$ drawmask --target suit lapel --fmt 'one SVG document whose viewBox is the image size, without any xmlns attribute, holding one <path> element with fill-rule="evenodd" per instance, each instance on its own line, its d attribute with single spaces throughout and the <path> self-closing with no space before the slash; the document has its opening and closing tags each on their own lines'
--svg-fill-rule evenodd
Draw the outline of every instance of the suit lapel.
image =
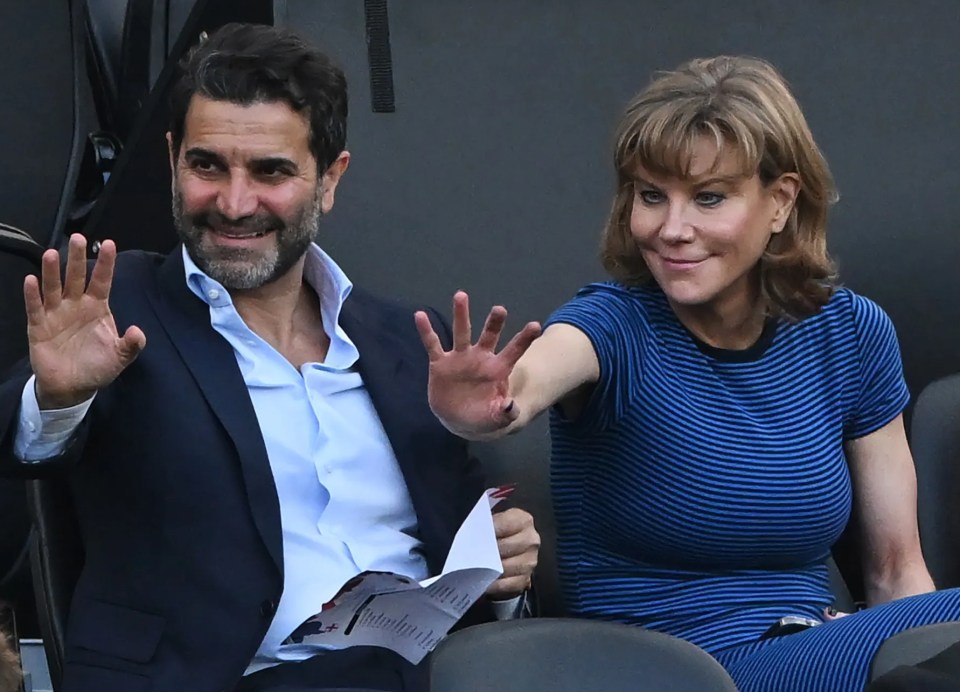
<svg viewBox="0 0 960 692">
<path fill-rule="evenodd" d="M 404 364 L 394 340 L 392 326 L 384 321 L 382 313 L 367 301 L 352 296 L 344 303 L 339 322 L 356 346 L 360 355 L 358 367 L 367 390 L 386 432 L 402 472 L 409 482 L 414 470 L 415 454 L 410 443 L 409 429 L 404 423 L 409 413 L 398 395 L 404 388 L 396 386 L 398 379 L 403 377 Z"/>
<path fill-rule="evenodd" d="M 266 450 L 254 409 L 232 348 L 210 325 L 209 307 L 187 288 L 181 255 L 178 249 L 170 255 L 159 270 L 159 292 L 150 296 L 160 322 L 188 368 L 214 413 L 234 443 L 241 466 L 249 503 L 256 526 L 270 554 L 282 574 L 283 552 L 279 502 Z"/>
<path fill-rule="evenodd" d="M 398 321 L 398 312 L 387 310 L 376 301 L 356 290 L 345 303 L 339 321 L 360 352 L 358 369 L 392 447 L 418 519 L 418 530 L 432 575 L 439 573 L 461 517 L 450 517 L 447 511 L 456 506 L 459 498 L 450 496 L 451 491 L 460 492 L 447 484 L 446 470 L 430 462 L 440 456 L 442 467 L 448 460 L 451 464 L 457 449 L 443 447 L 448 437 L 425 406 L 426 381 L 425 372 L 427 361 L 413 327 L 412 311 L 406 330 Z"/>
</svg>

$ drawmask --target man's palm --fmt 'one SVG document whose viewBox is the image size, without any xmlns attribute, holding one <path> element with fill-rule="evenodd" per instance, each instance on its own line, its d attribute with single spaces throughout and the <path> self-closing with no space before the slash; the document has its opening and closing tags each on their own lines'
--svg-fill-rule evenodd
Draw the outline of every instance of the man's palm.
<svg viewBox="0 0 960 692">
<path fill-rule="evenodd" d="M 36 376 L 36 392 L 41 408 L 59 408 L 79 403 L 113 381 L 136 357 L 145 344 L 145 337 L 138 327 L 130 327 L 123 336 L 119 335 L 108 302 L 116 253 L 114 243 L 105 240 L 87 286 L 86 284 L 85 239 L 75 234 L 70 240 L 65 276 L 61 286 L 58 252 L 50 250 L 44 254 L 40 282 L 32 276 L 25 281 L 24 292 L 28 322 L 28 336 L 31 366 Z"/>
</svg>

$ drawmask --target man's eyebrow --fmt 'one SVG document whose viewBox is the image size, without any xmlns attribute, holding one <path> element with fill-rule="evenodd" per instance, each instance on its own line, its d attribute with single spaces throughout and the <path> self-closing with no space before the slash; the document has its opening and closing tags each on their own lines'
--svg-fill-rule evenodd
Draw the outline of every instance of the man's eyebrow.
<svg viewBox="0 0 960 692">
<path fill-rule="evenodd" d="M 292 171 L 296 171 L 300 168 L 294 160 L 281 156 L 267 156 L 269 157 L 256 158 L 250 161 L 249 167 L 256 170 L 261 170 L 270 168 L 279 169 L 284 169 Z"/>
<path fill-rule="evenodd" d="M 225 162 L 222 156 L 215 152 L 201 147 L 192 147 L 187 149 L 184 155 L 185 159 L 193 158 L 194 159 L 203 159 L 223 163 Z"/>
</svg>

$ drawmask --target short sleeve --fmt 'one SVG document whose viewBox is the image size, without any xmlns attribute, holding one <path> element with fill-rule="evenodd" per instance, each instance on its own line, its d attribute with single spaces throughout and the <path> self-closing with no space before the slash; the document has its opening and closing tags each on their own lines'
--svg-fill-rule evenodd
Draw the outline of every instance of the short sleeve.
<svg viewBox="0 0 960 692">
<path fill-rule="evenodd" d="M 855 406 L 845 422 L 844 431 L 845 438 L 852 439 L 863 437 L 885 426 L 904 410 L 909 400 L 909 392 L 905 382 L 899 345 L 893 324 L 888 316 L 876 303 L 862 296 L 853 295 L 852 307 L 858 352 L 859 380 Z"/>
<path fill-rule="evenodd" d="M 638 387 L 643 368 L 643 348 L 641 335 L 645 322 L 641 303 L 625 289 L 614 284 L 591 284 L 580 290 L 574 298 L 554 312 L 544 326 L 560 323 L 568 324 L 583 332 L 591 342 L 598 359 L 600 373 L 598 382 L 584 409 L 576 420 L 564 422 L 593 431 L 607 429 L 621 419 Z"/>
</svg>

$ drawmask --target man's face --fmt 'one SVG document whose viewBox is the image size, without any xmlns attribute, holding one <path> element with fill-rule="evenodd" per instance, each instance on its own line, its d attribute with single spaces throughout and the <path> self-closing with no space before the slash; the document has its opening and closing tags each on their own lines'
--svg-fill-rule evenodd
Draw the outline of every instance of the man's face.
<svg viewBox="0 0 960 692">
<path fill-rule="evenodd" d="M 317 233 L 318 218 L 333 204 L 333 191 L 346 165 L 345 152 L 322 178 L 318 178 L 317 163 L 309 148 L 309 121 L 282 102 L 261 103 L 245 106 L 198 96 L 193 97 L 185 119 L 184 136 L 176 160 L 171 147 L 171 165 L 173 173 L 173 217 L 179 235 L 192 259 L 205 273 L 229 289 L 242 290 L 256 289 L 281 277 L 297 265 Z"/>
</svg>

